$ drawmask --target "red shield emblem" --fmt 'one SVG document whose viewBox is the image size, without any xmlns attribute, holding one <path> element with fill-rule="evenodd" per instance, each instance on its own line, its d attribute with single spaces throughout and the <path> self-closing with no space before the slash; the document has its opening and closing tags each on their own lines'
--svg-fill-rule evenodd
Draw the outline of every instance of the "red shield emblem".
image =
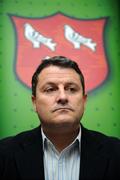
<svg viewBox="0 0 120 180">
<path fill-rule="evenodd" d="M 106 78 L 108 74 L 108 68 L 107 59 L 105 54 L 104 43 L 104 33 L 106 22 L 105 18 L 94 20 L 82 20 L 69 17 L 59 13 L 56 14 L 48 17 L 42 18 L 26 18 L 14 16 L 11 16 L 12 21 L 15 29 L 16 35 L 16 47 L 17 45 L 16 54 L 16 73 L 19 80 L 24 84 L 29 87 L 31 87 L 31 78 L 33 73 L 40 62 L 42 58 L 51 57 L 57 55 L 65 56 L 70 58 L 76 61 L 81 69 L 85 77 L 86 87 L 87 92 L 92 90 L 96 88 L 102 84 Z"/>
</svg>

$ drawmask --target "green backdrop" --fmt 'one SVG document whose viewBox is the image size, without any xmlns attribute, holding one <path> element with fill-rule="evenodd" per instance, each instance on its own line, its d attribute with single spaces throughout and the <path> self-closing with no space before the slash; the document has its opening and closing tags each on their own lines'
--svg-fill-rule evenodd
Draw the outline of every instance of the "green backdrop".
<svg viewBox="0 0 120 180">
<path fill-rule="evenodd" d="M 20 16 L 29 17 L 42 17 L 50 15 L 59 12 L 65 13 L 66 15 L 71 16 L 76 18 L 89 19 L 105 17 L 109 17 L 108 25 L 105 33 L 106 49 L 109 62 L 110 72 L 109 77 L 105 83 L 100 87 L 88 94 L 88 100 L 86 110 L 82 122 L 85 127 L 102 132 L 108 135 L 113 136 L 120 137 L 120 110 L 119 105 L 120 73 L 120 54 L 118 34 L 119 30 L 119 16 L 118 9 L 119 5 L 117 0 L 65 0 L 23 0 L 0 0 L 0 138 L 15 134 L 22 131 L 34 128 L 39 125 L 39 120 L 33 110 L 31 100 L 31 91 L 24 86 L 20 84 L 16 77 L 14 70 L 15 39 L 14 31 L 8 14 L 12 14 Z"/>
</svg>

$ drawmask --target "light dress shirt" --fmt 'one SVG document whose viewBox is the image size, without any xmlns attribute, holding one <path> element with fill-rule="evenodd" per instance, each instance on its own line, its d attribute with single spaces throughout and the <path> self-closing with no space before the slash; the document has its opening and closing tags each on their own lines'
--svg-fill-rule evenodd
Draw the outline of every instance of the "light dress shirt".
<svg viewBox="0 0 120 180">
<path fill-rule="evenodd" d="M 78 135 L 73 142 L 60 153 L 58 152 L 53 144 L 46 136 L 41 128 L 42 137 L 43 141 L 43 146 L 44 158 L 43 156 L 44 162 L 44 166 L 45 180 L 79 180 L 80 170 L 80 158 L 81 140 L 81 127 Z"/>
</svg>

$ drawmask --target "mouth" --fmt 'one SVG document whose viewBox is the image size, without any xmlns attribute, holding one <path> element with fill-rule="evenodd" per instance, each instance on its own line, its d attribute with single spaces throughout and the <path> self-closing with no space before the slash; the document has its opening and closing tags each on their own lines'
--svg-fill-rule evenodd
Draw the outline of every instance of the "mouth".
<svg viewBox="0 0 120 180">
<path fill-rule="evenodd" d="M 52 111 L 53 112 L 55 112 L 61 110 L 74 111 L 72 108 L 66 108 L 68 107 L 64 108 L 57 108 Z"/>
</svg>

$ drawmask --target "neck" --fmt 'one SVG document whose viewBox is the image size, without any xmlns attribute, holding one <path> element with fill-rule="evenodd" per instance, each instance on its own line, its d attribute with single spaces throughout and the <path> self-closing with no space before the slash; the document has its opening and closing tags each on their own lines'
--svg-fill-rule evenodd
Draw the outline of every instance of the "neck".
<svg viewBox="0 0 120 180">
<path fill-rule="evenodd" d="M 77 136 L 79 132 L 80 128 L 80 126 L 75 129 L 64 132 L 60 131 L 62 130 L 58 130 L 55 132 L 51 131 L 51 128 L 50 130 L 43 127 L 42 128 L 44 133 L 48 139 L 52 142 L 59 153 L 74 141 L 74 140 Z"/>
</svg>

